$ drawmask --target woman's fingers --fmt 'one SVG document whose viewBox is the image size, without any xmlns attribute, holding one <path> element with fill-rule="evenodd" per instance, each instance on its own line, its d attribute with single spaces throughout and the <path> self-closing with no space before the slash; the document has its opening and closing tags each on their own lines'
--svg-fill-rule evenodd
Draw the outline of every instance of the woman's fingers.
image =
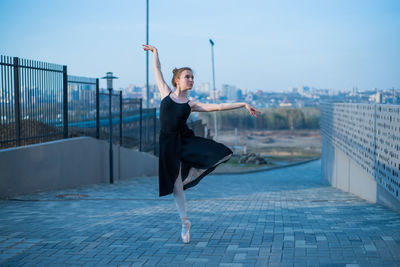
<svg viewBox="0 0 400 267">
<path fill-rule="evenodd" d="M 257 119 L 257 114 L 261 114 L 261 112 L 254 108 L 250 106 L 249 107 L 248 109 L 251 115 L 256 117 Z"/>
<path fill-rule="evenodd" d="M 253 111 L 256 113 L 262 114 L 261 113 L 261 112 L 254 108 L 253 107 Z"/>
<path fill-rule="evenodd" d="M 153 46 L 149 45 L 146 45 L 144 44 L 142 45 L 144 50 L 147 51 L 147 50 L 154 51 L 155 48 Z"/>
</svg>

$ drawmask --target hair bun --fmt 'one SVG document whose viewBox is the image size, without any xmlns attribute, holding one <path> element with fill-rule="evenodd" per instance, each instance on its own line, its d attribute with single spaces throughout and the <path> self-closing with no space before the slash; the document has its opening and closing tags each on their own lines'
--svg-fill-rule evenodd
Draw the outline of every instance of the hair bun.
<svg viewBox="0 0 400 267">
<path fill-rule="evenodd" d="M 173 72 L 174 75 L 178 70 L 177 68 L 176 68 L 174 68 L 172 72 Z"/>
</svg>

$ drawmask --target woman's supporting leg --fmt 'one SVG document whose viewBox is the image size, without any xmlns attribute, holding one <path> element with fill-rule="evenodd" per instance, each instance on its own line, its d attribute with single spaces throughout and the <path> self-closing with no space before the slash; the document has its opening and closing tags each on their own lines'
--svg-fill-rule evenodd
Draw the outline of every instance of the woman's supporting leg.
<svg viewBox="0 0 400 267">
<path fill-rule="evenodd" d="M 183 188 L 183 185 L 180 173 L 179 174 L 174 185 L 173 193 L 175 200 L 176 205 L 182 222 L 186 219 L 187 219 L 186 208 L 186 203 L 185 196 Z"/>
<path fill-rule="evenodd" d="M 189 231 L 191 226 L 190 222 L 187 217 L 186 210 L 186 203 L 182 180 L 181 175 L 181 173 L 179 173 L 174 185 L 173 193 L 179 214 L 182 224 L 182 228 L 181 237 L 183 242 L 185 243 L 189 243 L 190 241 L 190 236 Z"/>
</svg>

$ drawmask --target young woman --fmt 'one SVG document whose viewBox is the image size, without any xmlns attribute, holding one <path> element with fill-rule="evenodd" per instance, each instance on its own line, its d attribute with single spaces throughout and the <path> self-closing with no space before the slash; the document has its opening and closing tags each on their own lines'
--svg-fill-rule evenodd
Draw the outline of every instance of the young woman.
<svg viewBox="0 0 400 267">
<path fill-rule="evenodd" d="M 189 243 L 190 239 L 189 231 L 191 224 L 187 217 L 186 210 L 184 190 L 194 186 L 205 176 L 211 172 L 220 164 L 229 160 L 232 155 L 232 151 L 224 145 L 211 140 L 200 137 L 194 135 L 193 131 L 188 128 L 186 121 L 191 112 L 206 112 L 228 110 L 245 107 L 250 113 L 256 117 L 259 111 L 245 103 L 204 104 L 199 102 L 191 101 L 187 99 L 187 91 L 193 88 L 194 79 L 193 74 L 191 69 L 187 67 L 173 70 L 172 85 L 176 88 L 175 92 L 171 90 L 164 80 L 162 73 L 157 49 L 149 45 L 142 45 L 145 51 L 149 50 L 153 52 L 153 64 L 157 86 L 160 91 L 162 100 L 160 106 L 160 134 L 159 141 L 160 145 L 159 162 L 159 195 L 164 196 L 173 193 L 182 224 L 181 238 L 184 243 Z"/>
</svg>

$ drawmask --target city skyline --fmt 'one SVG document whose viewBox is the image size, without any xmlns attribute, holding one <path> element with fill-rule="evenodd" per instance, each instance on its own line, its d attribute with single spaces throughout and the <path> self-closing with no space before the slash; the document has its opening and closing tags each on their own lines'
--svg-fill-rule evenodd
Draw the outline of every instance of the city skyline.
<svg viewBox="0 0 400 267">
<path fill-rule="evenodd" d="M 208 39 L 213 38 L 215 45 L 216 88 L 221 88 L 222 84 L 231 84 L 243 89 L 270 91 L 285 91 L 301 85 L 336 90 L 348 90 L 354 87 L 364 90 L 375 88 L 400 88 L 400 77 L 397 70 L 400 54 L 398 47 L 400 22 L 400 3 L 396 1 L 302 1 L 296 2 L 282 1 L 278 2 L 268 1 L 228 1 L 210 2 L 150 1 L 150 43 L 159 48 L 163 74 L 169 85 L 173 67 L 191 66 L 195 73 L 195 86 L 211 81 L 211 53 Z M 145 54 L 141 47 L 145 40 L 145 1 L 117 1 L 113 6 L 105 1 L 84 1 L 78 5 L 65 1 L 22 1 L 3 1 L 0 5 L 0 14 L 3 21 L 0 25 L 1 41 L 0 54 L 67 65 L 69 74 L 92 77 L 102 77 L 109 70 L 120 78 L 114 82 L 116 89 L 128 87 L 130 83 L 145 84 Z M 150 56 L 150 83 L 154 85 L 154 77 Z"/>
</svg>

